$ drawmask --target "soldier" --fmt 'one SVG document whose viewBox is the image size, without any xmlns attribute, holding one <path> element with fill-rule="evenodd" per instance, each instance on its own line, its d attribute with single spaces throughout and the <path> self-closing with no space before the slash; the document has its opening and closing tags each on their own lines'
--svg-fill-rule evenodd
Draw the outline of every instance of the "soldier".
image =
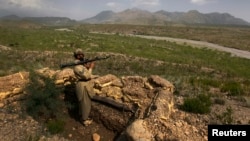
<svg viewBox="0 0 250 141">
<path fill-rule="evenodd" d="M 76 88 L 76 93 L 79 104 L 79 112 L 81 119 L 80 119 L 82 124 L 86 126 L 90 125 L 92 123 L 92 119 L 89 118 L 89 116 L 91 109 L 91 98 L 95 95 L 94 90 L 93 88 L 94 84 L 91 80 L 97 76 L 92 75 L 92 70 L 94 67 L 94 62 L 90 62 L 83 65 L 78 65 L 74 66 L 74 73 L 77 79 Z M 82 50 L 80 49 L 76 49 L 74 53 L 75 62 L 83 61 L 84 59 L 84 54 Z"/>
</svg>

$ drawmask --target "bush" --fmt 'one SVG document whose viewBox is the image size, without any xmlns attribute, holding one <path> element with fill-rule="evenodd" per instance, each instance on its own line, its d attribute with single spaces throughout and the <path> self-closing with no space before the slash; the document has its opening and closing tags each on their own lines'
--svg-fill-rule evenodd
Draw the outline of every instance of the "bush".
<svg viewBox="0 0 250 141">
<path fill-rule="evenodd" d="M 53 80 L 53 79 L 31 72 L 30 75 L 30 82 L 26 88 L 27 94 L 28 92 L 28 96 L 25 107 L 28 113 L 36 119 L 41 119 L 41 117 L 45 119 L 45 120 L 51 118 L 56 118 L 58 113 L 61 108 L 62 102 L 59 98 L 60 92 L 58 88 L 56 88 L 56 86 Z"/>
<path fill-rule="evenodd" d="M 52 120 L 48 122 L 47 125 L 48 131 L 52 134 L 56 134 L 60 133 L 64 131 L 65 122 L 61 120 Z"/>
<path fill-rule="evenodd" d="M 233 81 L 228 81 L 230 82 L 226 82 L 223 86 L 222 84 L 221 91 L 224 92 L 229 92 L 227 93 L 231 96 L 236 96 L 243 95 L 243 91 L 244 93 L 242 86 L 241 88 L 241 84 Z"/>
<path fill-rule="evenodd" d="M 212 101 L 211 103 L 210 96 L 203 94 L 201 94 L 196 97 L 192 98 L 188 98 L 184 100 L 184 104 L 182 106 L 181 104 L 181 109 L 188 112 L 197 113 L 203 114 L 208 113 L 210 112 L 210 108 Z"/>
</svg>

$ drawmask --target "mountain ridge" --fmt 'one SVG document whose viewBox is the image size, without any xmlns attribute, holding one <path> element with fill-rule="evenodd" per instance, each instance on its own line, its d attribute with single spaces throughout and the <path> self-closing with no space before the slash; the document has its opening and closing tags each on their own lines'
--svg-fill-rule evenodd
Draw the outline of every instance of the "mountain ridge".
<svg viewBox="0 0 250 141">
<path fill-rule="evenodd" d="M 38 24 L 42 25 L 53 26 L 67 26 L 76 24 L 78 22 L 75 20 L 73 20 L 67 17 L 21 17 L 11 14 L 12 15 L 8 15 L 6 16 L 0 17 L 0 21 L 10 21 L 19 22 L 17 21 L 21 22 L 24 21 Z"/>
<path fill-rule="evenodd" d="M 92 17 L 81 20 L 73 20 L 67 17 L 20 17 L 13 14 L 8 15 L 0 17 L 0 21 L 29 21 L 43 25 L 56 26 L 70 25 L 83 24 L 121 24 L 144 25 L 165 25 L 174 23 L 177 24 L 193 24 L 198 25 L 196 24 L 207 25 L 229 25 L 246 26 L 250 26 L 250 23 L 242 19 L 233 16 L 228 13 L 221 13 L 215 12 L 203 14 L 196 10 L 191 10 L 187 12 L 169 12 L 164 10 L 160 10 L 155 12 L 151 12 L 149 11 L 136 8 L 128 9 L 120 12 L 115 12 L 108 10 L 102 11 L 96 15 Z"/>
<path fill-rule="evenodd" d="M 193 24 L 201 24 L 222 25 L 250 25 L 250 23 L 242 19 L 233 16 L 228 13 L 221 13 L 215 12 L 204 14 L 196 10 L 191 10 L 187 12 L 169 12 L 164 10 L 160 10 L 155 12 L 151 12 L 146 10 L 137 9 L 133 8 L 134 9 L 127 9 L 123 11 L 119 12 L 108 11 L 111 13 L 108 18 L 104 16 L 107 11 L 103 11 L 99 13 L 95 16 L 78 21 L 81 23 L 98 24 L 132 24 L 153 25 L 163 25 L 169 23 Z M 101 15 L 102 19 L 99 18 Z"/>
</svg>

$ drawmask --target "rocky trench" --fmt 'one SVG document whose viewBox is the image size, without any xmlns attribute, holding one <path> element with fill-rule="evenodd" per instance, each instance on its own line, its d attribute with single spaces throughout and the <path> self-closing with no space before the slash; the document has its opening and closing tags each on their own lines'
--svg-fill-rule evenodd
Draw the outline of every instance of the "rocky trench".
<svg viewBox="0 0 250 141">
<path fill-rule="evenodd" d="M 197 128 L 193 125 L 188 124 L 184 121 L 185 113 L 183 113 L 174 107 L 174 98 L 173 93 L 175 89 L 173 84 L 157 75 L 152 75 L 148 77 L 134 76 L 126 76 L 120 78 L 112 74 L 108 74 L 100 77 L 94 80 L 96 96 L 93 100 L 91 115 L 94 121 L 104 126 L 117 134 L 115 140 L 121 141 L 126 140 L 132 141 L 143 140 L 147 141 L 180 140 L 206 140 L 206 134 L 205 125 L 201 124 Z M 4 89 L 1 89 L 0 98 L 0 106 L 4 107 L 9 104 L 21 100 L 21 95 L 25 95 L 24 88 L 29 80 L 29 72 L 19 72 L 21 73 L 14 74 L 10 76 L 2 77 L 0 83 L 5 83 L 0 85 L 5 85 Z M 66 93 L 73 94 L 75 78 L 72 69 L 67 69 L 56 71 L 46 68 L 36 71 L 48 77 L 55 78 L 55 85 L 66 87 Z M 41 127 L 37 125 L 34 129 L 34 134 L 36 134 L 36 129 L 41 131 Z M 6 115 L 1 117 L 1 121 L 6 120 Z M 197 120 L 198 124 L 204 122 L 203 120 Z M 35 120 L 34 123 L 38 124 Z M 45 138 L 41 137 L 40 140 Z"/>
<path fill-rule="evenodd" d="M 156 75 L 152 75 L 148 77 L 134 76 L 128 76 L 119 78 L 116 76 L 111 74 L 107 74 L 94 80 L 94 88 L 96 95 L 93 99 L 91 115 L 95 122 L 102 124 L 109 130 L 114 131 L 118 135 L 116 140 L 154 140 L 157 134 L 162 134 L 166 131 L 162 128 L 155 127 L 155 123 L 159 122 L 163 122 L 168 119 L 170 115 L 173 110 L 174 101 L 173 97 L 174 87 L 170 82 Z M 74 89 L 71 85 L 74 79 L 72 74 L 72 70 L 68 69 L 69 70 L 64 70 L 63 75 L 60 74 L 59 76 L 64 76 L 63 80 L 58 78 L 57 79 L 56 84 L 59 84 L 63 82 L 64 85 L 70 85 L 69 90 L 71 94 Z M 65 77 L 65 74 L 69 74 L 70 77 Z"/>
</svg>

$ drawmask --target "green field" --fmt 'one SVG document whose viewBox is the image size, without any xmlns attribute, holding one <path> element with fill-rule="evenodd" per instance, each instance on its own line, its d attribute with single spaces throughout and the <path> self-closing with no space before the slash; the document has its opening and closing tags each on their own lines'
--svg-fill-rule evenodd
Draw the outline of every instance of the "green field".
<svg viewBox="0 0 250 141">
<path fill-rule="evenodd" d="M 0 54 L 1 62 L 0 76 L 6 75 L 20 71 L 26 71 L 30 69 L 36 69 L 45 67 L 49 67 L 53 69 L 60 69 L 59 65 L 73 60 L 72 52 L 78 47 L 84 50 L 89 58 L 105 54 L 113 54 L 110 59 L 97 62 L 96 68 L 93 73 L 102 75 L 110 73 L 118 76 L 129 75 L 139 75 L 143 76 L 158 75 L 165 78 L 173 83 L 176 87 L 176 94 L 185 95 L 190 95 L 203 93 L 207 94 L 211 93 L 211 88 L 219 88 L 222 93 L 226 93 L 233 96 L 250 95 L 250 60 L 236 57 L 231 57 L 229 53 L 222 52 L 205 49 L 194 48 L 190 46 L 177 44 L 173 42 L 144 39 L 135 37 L 125 36 L 123 34 L 135 32 L 138 34 L 174 37 L 199 40 L 206 41 L 244 50 L 250 50 L 250 29 L 246 27 L 211 27 L 201 26 L 197 27 L 193 26 L 167 26 L 161 27 L 145 26 L 111 25 L 80 25 L 82 26 L 68 27 L 74 31 L 72 32 L 54 30 L 60 27 L 45 27 L 34 29 L 30 28 L 0 27 L 0 44 L 11 48 L 12 50 L 1 50 Z M 94 31 L 99 32 L 114 33 L 116 34 L 93 34 Z"/>
</svg>

